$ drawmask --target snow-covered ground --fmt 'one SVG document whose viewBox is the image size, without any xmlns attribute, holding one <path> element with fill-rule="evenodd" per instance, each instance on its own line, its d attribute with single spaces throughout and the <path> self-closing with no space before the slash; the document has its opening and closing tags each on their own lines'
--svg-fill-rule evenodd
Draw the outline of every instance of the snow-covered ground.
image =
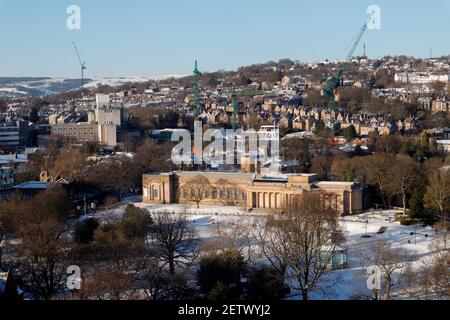
<svg viewBox="0 0 450 320">
<path fill-rule="evenodd" d="M 432 253 L 430 246 L 437 237 L 435 230 L 431 227 L 423 227 L 422 225 L 412 226 L 403 226 L 393 218 L 400 212 L 393 211 L 379 211 L 381 212 L 370 213 L 354 216 L 350 216 L 342 218 L 342 223 L 345 230 L 346 243 L 342 246 L 348 250 L 348 259 L 349 265 L 347 269 L 343 270 L 339 270 L 330 275 L 338 280 L 336 285 L 329 289 L 331 293 L 329 296 L 315 295 L 315 298 L 349 299 L 356 296 L 371 294 L 367 288 L 367 280 L 369 276 L 366 269 L 367 263 L 366 258 L 371 254 L 371 250 L 377 240 L 384 240 L 389 242 L 393 249 L 407 253 L 407 259 L 414 265 L 418 265 L 423 258 L 431 255 Z M 387 228 L 383 234 L 378 234 L 381 228 Z M 364 238 L 366 231 L 370 238 Z"/>
<path fill-rule="evenodd" d="M 147 82 L 151 80 L 163 80 L 171 78 L 178 78 L 185 77 L 182 75 L 167 75 L 165 76 L 142 76 L 120 77 L 106 77 L 92 78 L 90 82 L 85 85 L 85 87 L 96 87 L 99 85 L 107 85 L 112 87 L 116 87 L 122 85 L 126 83 L 142 83 Z"/>
<path fill-rule="evenodd" d="M 0 93 L 2 92 L 14 94 L 24 94 L 24 95 L 28 93 L 24 91 L 20 91 L 20 90 L 16 88 L 12 88 L 6 87 L 4 88 L 0 88 Z"/>
<path fill-rule="evenodd" d="M 418 264 L 420 260 L 432 254 L 430 246 L 437 236 L 432 227 L 414 226 L 403 226 L 395 220 L 396 211 L 377 211 L 354 216 L 349 216 L 341 218 L 342 227 L 344 228 L 346 241 L 341 247 L 348 249 L 348 259 L 349 265 L 347 269 L 336 271 L 329 275 L 337 282 L 332 287 L 328 288 L 326 296 L 319 294 L 312 294 L 314 299 L 349 299 L 357 295 L 368 294 L 367 283 L 368 276 L 362 262 L 370 253 L 370 249 L 376 241 L 382 239 L 390 242 L 393 248 L 406 251 L 410 262 Z M 97 212 L 94 216 L 102 220 L 118 219 L 122 214 L 126 205 L 132 203 L 139 207 L 147 209 L 151 213 L 164 211 L 178 213 L 186 212 L 191 225 L 195 228 L 197 234 L 201 241 L 206 242 L 217 240 L 218 234 L 217 229 L 219 225 L 223 228 L 241 225 L 251 229 L 264 224 L 267 212 L 247 212 L 244 208 L 201 205 L 199 209 L 194 205 L 187 206 L 178 204 L 162 205 L 145 204 L 138 198 L 130 198 L 110 210 Z M 378 234 L 381 228 L 387 229 L 383 234 Z M 263 260 L 262 256 L 256 254 L 256 258 Z M 255 242 L 253 249 L 258 248 Z M 369 238 L 363 237 L 367 234 Z"/>
</svg>

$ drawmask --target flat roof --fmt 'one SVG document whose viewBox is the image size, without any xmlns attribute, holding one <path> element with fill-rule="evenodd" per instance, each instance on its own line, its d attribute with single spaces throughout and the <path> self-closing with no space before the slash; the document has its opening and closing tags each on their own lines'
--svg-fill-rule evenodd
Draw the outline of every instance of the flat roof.
<svg viewBox="0 0 450 320">
<path fill-rule="evenodd" d="M 328 181 L 315 181 L 317 182 L 312 182 L 312 184 L 317 185 L 343 185 L 352 186 L 356 184 L 357 183 L 351 182 L 346 182 Z"/>
<path fill-rule="evenodd" d="M 288 182 L 288 179 L 278 178 L 258 178 L 253 181 L 255 182 L 265 182 L 280 183 L 284 183 L 284 184 Z"/>
<path fill-rule="evenodd" d="M 13 187 L 15 188 L 13 189 L 31 189 L 40 190 L 44 190 L 48 188 L 48 182 L 33 181 L 29 181 L 18 185 Z"/>
<path fill-rule="evenodd" d="M 245 177 L 254 178 L 256 174 L 251 173 L 233 172 L 218 172 L 210 171 L 212 172 L 196 171 L 177 171 L 173 173 L 181 176 L 184 175 L 209 175 L 224 176 L 222 175 L 229 176 L 235 176 L 240 177 L 244 176 Z"/>
</svg>

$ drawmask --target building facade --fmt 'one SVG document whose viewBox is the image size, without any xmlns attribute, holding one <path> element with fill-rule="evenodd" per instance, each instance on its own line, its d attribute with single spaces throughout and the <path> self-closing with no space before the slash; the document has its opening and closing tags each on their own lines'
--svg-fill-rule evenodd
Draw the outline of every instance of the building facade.
<svg viewBox="0 0 450 320">
<path fill-rule="evenodd" d="M 122 115 L 123 103 L 118 101 L 112 101 L 109 95 L 103 94 L 96 94 L 96 107 L 94 111 L 88 114 L 88 121 L 92 123 L 105 124 L 114 124 L 118 129 L 122 124 Z"/>
<path fill-rule="evenodd" d="M 306 192 L 322 192 L 330 196 L 330 205 L 335 206 L 336 210 L 342 214 L 357 214 L 364 211 L 363 189 L 359 184 L 344 182 L 328 182 L 318 181 L 318 175 L 312 174 L 278 175 L 274 177 L 261 176 L 251 173 L 234 173 L 174 172 L 161 174 L 149 174 L 143 176 L 143 199 L 144 203 L 159 204 L 190 203 L 190 197 L 186 195 L 186 190 L 197 181 L 202 181 L 202 185 L 207 186 L 204 191 L 208 194 L 202 202 L 202 204 L 243 206 L 249 209 L 283 210 L 290 201 Z"/>
<path fill-rule="evenodd" d="M 19 121 L 16 123 L 11 123 L 7 124 L 7 123 L 0 125 L 0 149 L 10 150 L 14 150 L 20 147 L 25 147 L 29 145 L 29 138 L 30 133 L 29 126 L 28 122 L 23 121 Z"/>
<path fill-rule="evenodd" d="M 94 124 L 84 123 L 80 123 L 76 124 L 60 124 L 52 126 L 52 134 L 55 135 L 65 137 L 72 138 L 78 141 L 98 141 L 98 125 Z"/>
<path fill-rule="evenodd" d="M 117 138 L 116 127 L 114 124 L 104 124 L 102 125 L 94 123 L 79 123 L 75 124 L 60 124 L 52 126 L 52 135 L 60 136 L 64 137 L 71 138 L 79 142 L 98 142 L 103 145 L 110 146 L 115 146 L 117 143 L 116 136 Z"/>
<path fill-rule="evenodd" d="M 96 108 L 88 114 L 88 122 L 67 123 L 64 121 L 59 122 L 58 120 L 52 125 L 52 135 L 61 136 L 71 138 L 79 142 L 89 142 L 93 141 L 109 147 L 113 147 L 117 145 L 117 131 L 120 127 L 122 123 L 121 121 L 123 104 L 119 102 L 110 100 L 109 95 L 97 94 L 96 97 Z M 55 115 L 57 120 L 59 115 Z"/>
<path fill-rule="evenodd" d="M 448 83 L 449 81 L 449 75 L 447 74 L 440 74 L 418 73 L 414 72 L 410 73 L 406 72 L 407 73 L 399 73 L 395 74 L 395 82 L 405 83 L 418 84 L 425 84 L 435 82 L 441 82 Z"/>
</svg>

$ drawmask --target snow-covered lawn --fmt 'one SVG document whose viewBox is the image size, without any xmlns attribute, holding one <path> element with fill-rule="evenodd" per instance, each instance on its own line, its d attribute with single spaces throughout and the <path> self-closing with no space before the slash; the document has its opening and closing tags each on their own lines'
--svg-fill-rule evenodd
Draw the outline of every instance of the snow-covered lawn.
<svg viewBox="0 0 450 320">
<path fill-rule="evenodd" d="M 408 256 L 409 262 L 417 266 L 422 259 L 432 254 L 430 247 L 432 243 L 438 237 L 435 231 L 432 227 L 423 227 L 422 225 L 412 226 L 402 226 L 399 222 L 395 222 L 394 216 L 400 212 L 392 211 L 382 211 L 384 212 L 368 213 L 355 216 L 350 216 L 342 218 L 342 223 L 345 230 L 346 243 L 342 246 L 348 249 L 348 257 L 349 265 L 347 269 L 337 271 L 330 276 L 338 280 L 336 285 L 330 288 L 330 296 L 314 295 L 318 299 L 328 298 L 335 299 L 348 299 L 363 294 L 368 295 L 367 282 L 368 276 L 362 260 L 371 254 L 371 248 L 377 240 L 385 240 L 389 242 L 393 248 L 407 252 Z M 387 230 L 382 234 L 377 233 L 383 226 Z M 369 238 L 362 237 L 366 234 L 366 227 Z"/>
<path fill-rule="evenodd" d="M 341 222 L 345 232 L 346 241 L 341 247 L 348 249 L 348 259 L 349 265 L 347 269 L 336 271 L 329 275 L 338 281 L 329 289 L 326 296 L 318 294 L 311 296 L 316 299 L 349 299 L 357 295 L 368 294 L 366 273 L 361 260 L 370 255 L 370 247 L 377 241 L 381 239 L 388 241 L 393 247 L 407 251 L 411 263 L 418 264 L 420 260 L 432 254 L 430 247 L 431 243 L 438 237 L 432 227 L 414 226 L 403 226 L 395 220 L 396 211 L 377 211 L 354 216 L 341 217 Z M 199 209 L 194 205 L 187 206 L 178 204 L 162 205 L 144 204 L 138 198 L 128 199 L 111 210 L 98 212 L 93 216 L 105 221 L 120 218 L 127 204 L 132 203 L 139 207 L 147 209 L 151 213 L 164 211 L 178 213 L 187 212 L 190 225 L 194 227 L 199 238 L 204 242 L 213 241 L 218 238 L 217 229 L 218 224 L 225 228 L 235 225 L 244 225 L 251 229 L 257 225 L 264 225 L 265 217 L 270 213 L 261 211 L 247 212 L 245 208 L 201 205 Z M 384 233 L 378 234 L 381 228 L 386 229 Z M 365 237 L 367 231 L 369 238 Z M 255 256 L 262 259 L 262 256 Z M 256 242 L 253 247 L 257 247 Z"/>
</svg>

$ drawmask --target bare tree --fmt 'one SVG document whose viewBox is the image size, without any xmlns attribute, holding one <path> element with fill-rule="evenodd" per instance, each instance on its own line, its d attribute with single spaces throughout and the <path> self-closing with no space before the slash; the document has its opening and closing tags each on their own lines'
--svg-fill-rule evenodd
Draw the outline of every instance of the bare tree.
<svg viewBox="0 0 450 320">
<path fill-rule="evenodd" d="M 197 204 L 197 208 L 199 208 L 202 201 L 206 199 L 210 196 L 211 188 L 210 183 L 208 179 L 200 175 L 198 175 L 189 181 L 180 188 L 181 194 L 183 198 L 189 201 Z"/>
<path fill-rule="evenodd" d="M 135 278 L 136 287 L 144 293 L 146 299 L 154 301 L 172 299 L 170 300 L 184 299 L 188 298 L 193 299 L 193 291 L 192 283 L 189 279 L 189 272 L 187 271 L 179 273 L 175 275 L 169 273 L 163 260 L 161 262 L 161 252 L 152 247 L 148 247 L 148 254 L 143 257 L 142 264 L 138 266 Z"/>
<path fill-rule="evenodd" d="M 437 300 L 435 299 L 448 300 L 450 295 L 450 254 L 448 250 L 444 250 L 445 246 L 442 240 L 438 240 L 431 245 L 432 252 L 430 256 L 426 257 L 421 261 L 421 265 L 417 268 L 410 266 L 405 270 L 405 276 L 407 279 L 407 285 L 404 292 L 414 299 Z"/>
<path fill-rule="evenodd" d="M 333 174 L 337 181 L 344 181 L 353 182 L 357 179 L 361 181 L 360 176 L 361 158 L 355 157 L 356 158 L 340 157 L 333 161 L 331 170 Z"/>
<path fill-rule="evenodd" d="M 421 270 L 422 286 L 426 287 L 428 292 L 431 292 L 432 298 L 448 300 L 450 295 L 450 252 L 444 248 L 446 248 L 446 242 L 443 245 L 435 244 L 433 248 L 433 255 L 424 261 Z"/>
<path fill-rule="evenodd" d="M 324 275 L 330 272 L 330 267 L 332 259 L 338 249 L 338 245 L 344 241 L 343 234 L 338 221 L 339 214 L 336 209 L 334 196 L 319 192 L 309 192 L 297 197 L 286 206 L 285 213 L 274 225 L 272 229 L 275 235 L 273 240 L 277 246 L 275 250 L 267 251 L 267 255 L 272 256 L 271 261 L 282 273 L 286 263 L 295 275 L 298 287 L 304 300 L 308 300 L 311 292 L 321 290 L 324 283 Z"/>
<path fill-rule="evenodd" d="M 81 178 L 83 174 L 83 170 L 85 169 L 87 163 L 85 155 L 80 152 L 60 152 L 58 155 L 54 164 L 50 171 L 50 173 L 55 179 L 67 177 L 71 177 L 77 179 Z"/>
<path fill-rule="evenodd" d="M 168 263 L 170 274 L 175 274 L 175 266 L 187 266 L 192 263 L 197 254 L 195 236 L 195 231 L 188 224 L 186 213 L 178 214 L 166 212 L 160 212 L 153 215 L 153 220 L 154 222 L 151 234 L 153 244 L 154 244 L 159 251 L 161 260 L 167 265 Z"/>
<path fill-rule="evenodd" d="M 169 290 L 170 279 L 169 275 L 164 268 L 164 264 L 162 263 L 158 254 L 147 256 L 142 260 L 142 264 L 137 273 L 137 281 L 140 287 L 143 291 L 147 299 L 150 300 L 157 301 L 168 297 L 170 289 Z"/>
<path fill-rule="evenodd" d="M 407 263 L 407 254 L 405 251 L 398 248 L 393 248 L 389 242 L 385 240 L 379 240 L 374 242 L 369 250 L 370 254 L 369 259 L 371 265 L 377 267 L 381 272 L 380 276 L 382 281 L 381 288 L 374 289 L 374 298 L 377 300 L 381 299 L 392 300 L 392 294 L 393 288 L 399 285 L 400 283 L 402 272 Z"/>
<path fill-rule="evenodd" d="M 320 155 L 314 158 L 313 158 L 312 162 L 311 171 L 318 174 L 320 179 L 324 180 L 328 180 L 331 169 L 331 168 L 333 161 L 332 157 L 327 155 Z"/>
<path fill-rule="evenodd" d="M 444 233 L 444 244 L 447 249 L 448 218 L 450 207 L 450 171 L 439 169 L 434 170 L 430 170 L 427 176 L 428 184 L 426 190 L 424 201 L 425 201 L 425 207 L 431 209 L 435 210 L 438 214 L 440 218 L 440 226 Z"/>
<path fill-rule="evenodd" d="M 80 300 L 86 300 L 94 298 L 97 300 L 110 300 L 114 301 L 129 300 L 133 300 L 139 298 L 136 288 L 133 283 L 133 274 L 105 266 L 99 267 L 91 268 L 90 272 L 85 277 L 82 282 L 81 289 L 79 293 Z"/>
<path fill-rule="evenodd" d="M 125 191 L 133 192 L 141 182 L 142 173 L 143 173 L 139 164 L 131 160 L 123 161 L 116 160 L 111 163 L 101 163 L 89 169 L 86 179 L 91 184 L 104 191 L 108 191 L 114 194 L 117 199 L 121 200 Z"/>
<path fill-rule="evenodd" d="M 219 222 L 215 223 L 215 228 L 218 239 L 208 246 L 202 246 L 203 251 L 209 251 L 213 254 L 219 254 L 220 252 L 231 251 L 237 252 L 244 258 L 245 262 L 249 262 L 252 258 L 253 250 L 252 246 L 254 243 L 255 237 L 251 226 L 241 218 L 237 218 L 233 220 L 229 220 L 225 223 L 221 223 Z"/>
<path fill-rule="evenodd" d="M 397 193 L 401 195 L 403 209 L 405 215 L 407 212 L 407 195 L 410 191 L 413 186 L 418 182 L 419 175 L 418 174 L 420 168 L 416 161 L 408 156 L 400 156 L 391 164 L 390 175 L 390 183 L 389 185 L 392 191 Z"/>
<path fill-rule="evenodd" d="M 2 261 L 3 247 L 6 246 L 6 242 L 8 238 L 8 234 L 14 232 L 13 219 L 13 213 L 16 203 L 13 201 L 5 202 L 7 201 L 0 201 L 0 268 L 2 265 Z"/>
<path fill-rule="evenodd" d="M 94 240 L 91 244 L 81 245 L 74 249 L 70 259 L 83 269 L 83 275 L 82 290 L 79 294 L 82 299 L 87 299 L 94 298 L 102 300 L 126 300 L 133 299 L 138 297 L 135 277 L 140 269 L 142 259 L 148 256 L 148 251 L 141 232 L 137 235 L 124 227 L 124 221 L 113 221 L 103 225 L 95 231 Z"/>
<path fill-rule="evenodd" d="M 7 206 L 11 219 L 9 228 L 20 240 L 12 253 L 12 257 L 17 263 L 18 276 L 23 279 L 25 288 L 29 290 L 37 299 L 51 300 L 63 288 L 66 272 L 65 268 L 67 261 L 68 253 L 71 247 L 68 233 L 66 229 L 66 224 L 68 217 L 69 205 L 66 192 L 60 188 L 52 188 L 36 196 L 31 200 L 15 197 Z"/>
<path fill-rule="evenodd" d="M 272 266 L 280 275 L 282 279 L 285 279 L 287 269 L 289 268 L 288 244 L 284 242 L 284 235 L 282 229 L 273 225 L 274 219 L 266 221 L 265 225 L 257 225 L 257 237 L 260 251 L 269 262 Z"/>
<path fill-rule="evenodd" d="M 68 242 L 63 225 L 55 220 L 49 218 L 49 220 L 33 223 L 29 223 L 21 227 L 20 234 L 22 241 L 18 248 L 18 252 L 20 257 L 19 269 L 20 275 L 24 280 L 25 286 L 38 298 L 48 300 L 52 299 L 63 287 L 66 274 L 66 266 L 68 247 Z"/>
<path fill-rule="evenodd" d="M 388 189 L 389 187 L 389 182 L 391 178 L 389 173 L 393 162 L 393 157 L 389 155 L 385 154 L 380 154 L 365 158 L 365 164 L 366 165 L 362 166 L 364 175 L 366 176 L 368 183 L 377 187 L 379 191 L 385 208 L 388 206 L 387 198 L 389 195 Z"/>
<path fill-rule="evenodd" d="M 289 160 L 297 160 L 300 164 L 292 170 L 297 173 L 306 172 L 309 168 L 311 159 L 315 150 L 314 145 L 315 144 L 313 140 L 309 138 L 288 138 L 282 141 L 281 148 L 280 152 L 284 159 Z"/>
</svg>

